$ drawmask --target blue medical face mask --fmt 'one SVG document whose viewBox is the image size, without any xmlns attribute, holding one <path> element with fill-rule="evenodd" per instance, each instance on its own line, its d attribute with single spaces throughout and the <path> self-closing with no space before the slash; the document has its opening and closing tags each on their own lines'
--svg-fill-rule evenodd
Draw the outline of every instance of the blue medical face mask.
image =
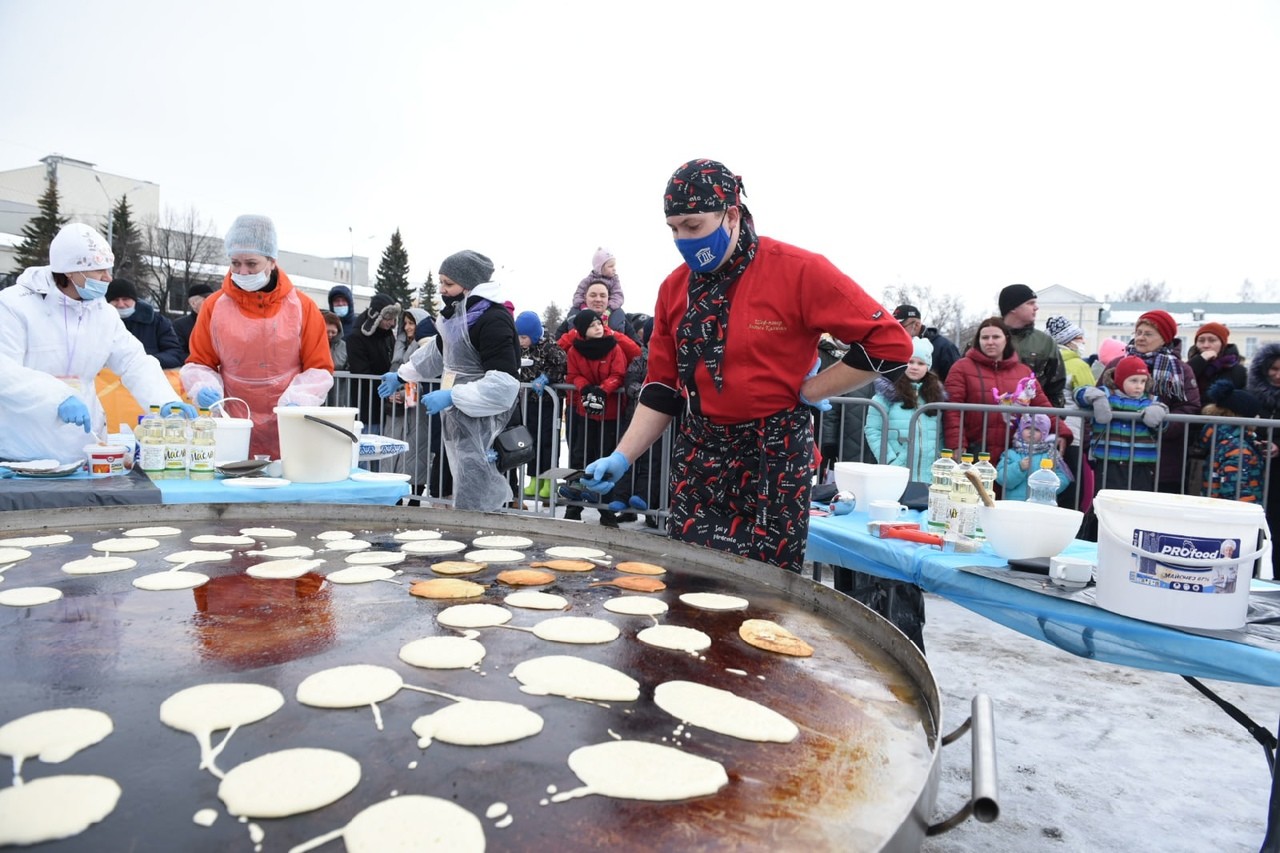
<svg viewBox="0 0 1280 853">
<path fill-rule="evenodd" d="M 108 282 L 92 278 L 86 276 L 83 285 L 76 284 L 72 282 L 74 288 L 82 301 L 88 301 L 104 298 L 109 286 Z"/>
<path fill-rule="evenodd" d="M 730 244 L 730 233 L 724 224 L 727 213 L 727 208 L 719 226 L 705 237 L 674 240 L 676 247 L 691 270 L 696 273 L 709 272 L 718 267 L 728 255 Z"/>
<path fill-rule="evenodd" d="M 137 306 L 132 306 L 127 308 L 116 308 L 122 320 L 123 319 L 127 319 L 134 315 Z"/>
<path fill-rule="evenodd" d="M 349 307 L 344 305 L 345 306 L 335 306 L 333 309 L 333 313 L 340 318 L 346 317 L 349 313 Z"/>
</svg>

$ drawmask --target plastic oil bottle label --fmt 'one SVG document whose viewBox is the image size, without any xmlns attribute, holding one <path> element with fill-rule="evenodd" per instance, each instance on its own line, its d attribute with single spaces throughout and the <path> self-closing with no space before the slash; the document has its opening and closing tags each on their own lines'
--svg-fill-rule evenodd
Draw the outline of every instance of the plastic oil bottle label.
<svg viewBox="0 0 1280 853">
<path fill-rule="evenodd" d="M 144 439 L 140 444 L 140 454 L 139 463 L 143 471 L 152 472 L 160 472 L 165 470 L 166 464 L 166 446 L 162 441 L 158 441 Z"/>
<path fill-rule="evenodd" d="M 189 450 L 189 469 L 192 474 L 212 474 L 214 470 L 214 460 L 216 445 L 212 443 L 193 442 Z"/>
</svg>

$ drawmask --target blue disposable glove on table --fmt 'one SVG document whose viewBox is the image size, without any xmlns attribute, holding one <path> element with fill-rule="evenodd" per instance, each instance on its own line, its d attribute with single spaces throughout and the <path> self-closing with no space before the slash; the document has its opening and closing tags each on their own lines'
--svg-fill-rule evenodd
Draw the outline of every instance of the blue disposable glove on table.
<svg viewBox="0 0 1280 853">
<path fill-rule="evenodd" d="M 378 391 L 380 398 L 387 398 L 391 396 L 405 384 L 399 377 L 397 371 L 391 371 L 382 375 Z"/>
<path fill-rule="evenodd" d="M 602 495 L 609 493 L 630 467 L 630 463 L 620 451 L 614 451 L 610 456 L 596 460 L 584 468 L 585 477 L 579 481 L 581 486 L 589 491 Z"/>
<path fill-rule="evenodd" d="M 437 414 L 452 406 L 452 390 L 441 389 L 433 391 L 424 396 L 422 403 L 427 410 L 429 414 Z"/>
<path fill-rule="evenodd" d="M 826 399 L 821 399 L 815 402 L 807 399 L 803 393 L 798 393 L 799 401 L 804 404 L 816 409 L 820 412 L 826 412 L 832 410 L 832 404 Z M 821 362 L 820 356 L 815 361 L 810 371 L 806 374 L 805 379 L 812 378 L 818 374 Z"/>
<path fill-rule="evenodd" d="M 209 408 L 216 402 L 221 399 L 221 394 L 218 390 L 211 388 L 203 388 L 197 393 L 196 400 L 197 405 L 202 408 Z"/>
<path fill-rule="evenodd" d="M 538 393 L 542 393 L 548 384 L 549 382 L 549 377 L 544 373 L 532 380 L 530 384 L 533 390 Z"/>
<path fill-rule="evenodd" d="M 81 425 L 86 433 L 91 433 L 91 424 L 89 412 L 86 405 L 76 395 L 70 395 L 59 404 L 57 411 L 58 416 L 64 423 Z"/>
<path fill-rule="evenodd" d="M 188 403 L 177 401 L 164 404 L 161 408 L 161 414 L 166 416 L 176 409 L 181 412 L 189 419 L 195 419 L 198 415 L 198 411 L 196 407 Z"/>
</svg>

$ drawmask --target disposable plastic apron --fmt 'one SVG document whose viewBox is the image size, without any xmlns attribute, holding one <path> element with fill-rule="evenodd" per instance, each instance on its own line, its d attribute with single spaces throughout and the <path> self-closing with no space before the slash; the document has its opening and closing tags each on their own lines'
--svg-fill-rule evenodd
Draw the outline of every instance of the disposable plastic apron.
<svg viewBox="0 0 1280 853">
<path fill-rule="evenodd" d="M 225 297 L 217 300 L 211 322 L 211 337 L 221 363 L 220 372 L 224 387 L 224 396 L 241 398 L 249 405 L 253 422 L 249 455 L 268 454 L 274 459 L 280 459 L 278 425 L 273 411 L 281 396 L 301 370 L 301 348 L 302 308 L 295 290 L 287 296 L 274 316 L 267 318 L 242 312 L 234 299 Z"/>
<path fill-rule="evenodd" d="M 511 411 L 492 416 L 474 417 L 464 414 L 455 406 L 442 412 L 442 438 L 453 476 L 455 508 L 472 510 L 496 510 L 513 499 L 508 481 L 488 458 L 488 454 L 498 433 L 505 427 Z M 485 373 L 480 357 L 470 340 L 465 307 L 460 303 L 453 317 L 438 321 L 437 326 L 443 345 L 443 365 L 442 388 L 451 388 L 481 379 Z"/>
</svg>

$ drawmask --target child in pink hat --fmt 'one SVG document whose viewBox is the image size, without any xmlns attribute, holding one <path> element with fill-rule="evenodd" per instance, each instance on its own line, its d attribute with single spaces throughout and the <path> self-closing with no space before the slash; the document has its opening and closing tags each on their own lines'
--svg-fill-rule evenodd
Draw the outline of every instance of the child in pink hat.
<svg viewBox="0 0 1280 853">
<path fill-rule="evenodd" d="M 602 282 L 609 291 L 608 308 L 611 312 L 622 308 L 624 296 L 616 270 L 616 260 L 614 254 L 606 248 L 600 247 L 595 251 L 592 261 L 592 272 L 579 283 L 572 300 L 572 308 L 576 309 L 584 306 L 588 287 L 597 282 Z"/>
</svg>

